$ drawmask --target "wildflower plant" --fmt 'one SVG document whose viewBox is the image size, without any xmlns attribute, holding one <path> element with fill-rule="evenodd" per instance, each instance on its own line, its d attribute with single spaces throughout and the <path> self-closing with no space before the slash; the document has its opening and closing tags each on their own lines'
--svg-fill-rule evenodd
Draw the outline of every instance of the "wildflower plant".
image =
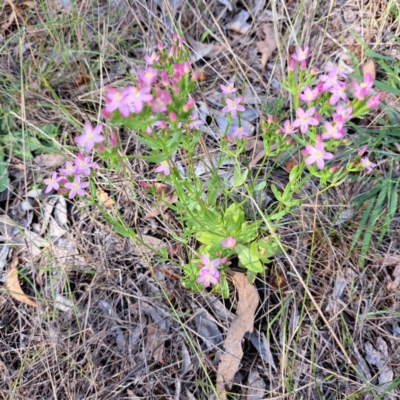
<svg viewBox="0 0 400 400">
<path fill-rule="evenodd" d="M 197 157 L 196 147 L 202 138 L 202 121 L 195 112 L 195 100 L 190 96 L 196 86 L 198 75 L 192 71 L 182 37 L 174 36 L 169 50 L 159 43 L 156 50 L 144 57 L 145 66 L 137 70 L 134 82 L 126 87 L 105 86 L 105 102 L 101 114 L 114 129 L 120 126 L 134 130 L 145 151 L 141 157 L 151 164 L 154 178 L 166 182 L 174 188 L 179 201 L 169 207 L 174 210 L 181 224 L 185 240 L 196 239 L 197 246 L 182 269 L 182 280 L 184 287 L 198 291 L 210 288 L 225 297 L 229 296 L 228 272 L 232 265 L 246 269 L 250 283 L 265 270 L 272 259 L 283 250 L 277 231 L 280 221 L 301 204 L 300 189 L 308 179 L 317 178 L 322 186 L 339 184 L 349 174 L 364 170 L 371 174 L 376 164 L 369 160 L 366 147 L 352 155 L 349 138 L 345 135 L 352 118 L 360 118 L 379 105 L 380 94 L 372 95 L 373 78 L 366 73 L 362 82 L 353 81 L 348 91 L 348 74 L 339 67 L 327 67 L 323 73 L 317 74 L 317 68 L 308 66 L 309 49 L 297 48 L 288 65 L 288 75 L 281 85 L 292 94 L 295 116 L 280 111 L 261 119 L 261 135 L 266 155 L 255 172 L 241 163 L 246 151 L 247 131 L 240 118 L 245 109 L 244 98 L 233 82 L 221 86 L 221 111 L 227 115 L 228 124 L 220 136 L 216 169 L 212 171 L 208 182 L 204 182 L 196 175 L 193 160 Z M 98 168 L 93 156 L 100 158 L 107 167 L 119 171 L 123 163 L 118 152 L 119 138 L 114 131 L 107 140 L 101 124 L 94 127 L 85 122 L 82 134 L 74 140 L 80 149 L 76 157 L 45 180 L 46 192 L 57 190 L 69 197 L 83 196 Z M 289 173 L 287 186 L 281 192 L 274 184 L 268 187 L 276 200 L 259 218 L 250 218 L 246 210 L 256 194 L 267 186 L 268 174 L 260 181 L 260 173 L 268 158 L 297 153 L 300 159 Z M 234 173 L 231 181 L 218 176 L 218 168 L 226 160 L 234 161 Z M 188 161 L 185 174 L 177 165 L 176 159 L 183 154 Z M 119 233 L 132 237 L 133 232 L 115 228 Z M 345 146 L 350 150 L 345 152 L 338 150 Z"/>
</svg>

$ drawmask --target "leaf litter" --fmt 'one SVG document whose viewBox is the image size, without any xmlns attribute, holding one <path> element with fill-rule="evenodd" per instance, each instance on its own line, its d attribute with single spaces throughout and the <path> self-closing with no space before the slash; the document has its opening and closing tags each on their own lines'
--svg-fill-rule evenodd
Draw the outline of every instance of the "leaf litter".
<svg viewBox="0 0 400 400">
<path fill-rule="evenodd" d="M 236 312 L 237 316 L 232 322 L 225 339 L 224 344 L 224 353 L 221 355 L 217 373 L 217 381 L 216 385 L 220 399 L 226 399 L 226 390 L 231 388 L 235 375 L 239 368 L 243 356 L 242 341 L 246 332 L 252 332 L 254 328 L 254 322 L 255 314 L 259 301 L 257 290 L 253 285 L 249 283 L 247 277 L 243 273 L 233 272 L 230 276 L 235 287 L 238 293 L 238 300 Z"/>
</svg>

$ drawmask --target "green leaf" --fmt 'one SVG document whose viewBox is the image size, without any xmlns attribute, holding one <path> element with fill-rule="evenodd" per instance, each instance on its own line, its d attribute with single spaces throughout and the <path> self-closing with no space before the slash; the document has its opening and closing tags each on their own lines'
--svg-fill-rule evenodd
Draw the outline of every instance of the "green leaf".
<svg viewBox="0 0 400 400">
<path fill-rule="evenodd" d="M 266 186 L 266 181 L 263 181 L 258 184 L 254 186 L 254 191 L 259 191 L 265 188 Z"/>
<path fill-rule="evenodd" d="M 247 169 L 242 173 L 241 174 L 240 166 L 236 166 L 234 171 L 233 180 L 234 187 L 238 187 L 242 185 L 246 180 L 249 170 Z"/>
<path fill-rule="evenodd" d="M 289 180 L 292 184 L 294 182 L 297 177 L 298 172 L 299 168 L 298 164 L 297 166 L 296 164 L 291 171 L 289 175 Z"/>
<path fill-rule="evenodd" d="M 282 197 L 280 192 L 279 192 L 277 188 L 273 183 L 271 186 L 271 189 L 275 197 L 278 201 L 280 201 Z"/>
<path fill-rule="evenodd" d="M 149 162 L 153 162 L 156 163 L 164 161 L 168 159 L 168 156 L 166 155 L 153 155 L 151 156 L 138 156 L 138 158 L 142 159 Z"/>
<path fill-rule="evenodd" d="M 199 242 L 210 246 L 221 242 L 224 238 L 221 236 L 217 234 L 211 232 L 205 231 L 201 231 L 203 232 L 198 232 L 195 236 L 196 238 Z"/>
<path fill-rule="evenodd" d="M 253 242 L 250 246 L 250 248 L 241 244 L 237 244 L 235 247 L 235 250 L 239 258 L 239 260 L 243 267 L 254 273 L 261 273 L 264 269 L 261 263 L 259 258 L 257 242 Z"/>
<path fill-rule="evenodd" d="M 8 175 L 7 164 L 4 160 L 4 155 L 0 150 L 0 192 L 1 192 L 7 188 L 8 182 Z"/>
</svg>

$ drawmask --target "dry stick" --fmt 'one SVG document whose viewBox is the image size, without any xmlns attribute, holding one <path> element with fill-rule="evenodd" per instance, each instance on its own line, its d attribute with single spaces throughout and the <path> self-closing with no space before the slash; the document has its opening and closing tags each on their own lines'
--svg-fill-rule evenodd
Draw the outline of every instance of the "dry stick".
<svg viewBox="0 0 400 400">
<path fill-rule="evenodd" d="M 329 322 L 318 305 L 303 279 L 282 245 L 269 223 L 265 218 L 257 203 L 251 197 L 244 193 L 241 193 L 246 197 L 251 200 L 263 219 L 270 232 L 272 236 L 276 241 L 279 245 L 281 250 L 287 259 L 292 268 L 307 294 L 310 299 L 314 305 L 317 311 L 329 330 L 336 343 L 342 352 L 347 361 L 349 365 L 354 365 L 342 344 L 333 330 L 330 325 Z M 314 218 L 314 227 L 316 222 Z"/>
</svg>

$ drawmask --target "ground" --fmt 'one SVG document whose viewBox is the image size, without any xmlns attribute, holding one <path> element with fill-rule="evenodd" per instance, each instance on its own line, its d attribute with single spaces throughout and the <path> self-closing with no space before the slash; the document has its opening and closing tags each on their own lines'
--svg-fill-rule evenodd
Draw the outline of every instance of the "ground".
<svg viewBox="0 0 400 400">
<path fill-rule="evenodd" d="M 361 172 L 324 192 L 319 190 L 317 181 L 310 180 L 301 190 L 308 199 L 280 224 L 278 232 L 286 252 L 275 257 L 254 283 L 259 299 L 255 315 L 253 333 L 247 332 L 238 344 L 244 351 L 227 396 L 232 399 L 395 399 L 400 396 L 399 297 L 400 271 L 398 193 L 400 178 L 399 111 L 400 7 L 397 1 L 304 1 L 152 0 L 50 0 L 28 1 L 6 0 L 0 7 L 0 181 L 4 189 L 0 194 L 0 394 L 3 399 L 222 399 L 217 390 L 217 372 L 227 335 L 241 308 L 240 290 L 232 284 L 229 300 L 207 290 L 196 293 L 181 286 L 182 268 L 199 245 L 193 238 L 182 242 L 182 226 L 173 209 L 154 207 L 162 193 L 173 204 L 173 194 L 157 180 L 153 164 L 140 158 L 144 148 L 132 130 L 120 129 L 120 153 L 130 156 L 122 173 L 100 168 L 95 180 L 97 193 L 105 208 L 139 235 L 140 241 L 124 236 L 97 208 L 81 200 L 43 193 L 43 180 L 70 158 L 75 147 L 74 140 L 85 122 L 102 122 L 108 135 L 112 131 L 100 114 L 105 85 L 125 85 L 135 80 L 136 70 L 144 65 L 143 59 L 160 41 L 169 46 L 174 30 L 183 35 L 191 53 L 191 69 L 201 74 L 193 96 L 208 125 L 198 151 L 205 161 L 214 155 L 217 132 L 219 84 L 234 81 L 244 89 L 249 127 L 257 139 L 261 122 L 279 101 L 289 113 L 292 107 L 290 97 L 280 84 L 287 71 L 287 62 L 296 45 L 310 46 L 311 63 L 321 69 L 329 63 L 341 63 L 351 68 L 358 65 L 376 74 L 377 88 L 384 91 L 382 106 L 355 124 L 351 141 L 374 149 L 377 166 L 372 175 Z M 264 207 L 272 200 L 271 184 L 284 189 L 291 168 L 289 160 L 273 160 L 262 170 L 272 169 L 258 206 Z M 256 167 L 264 155 L 254 140 L 247 150 L 249 164 Z M 198 175 L 208 181 L 208 170 L 198 161 Z M 154 255 L 151 249 L 165 248 L 167 259 Z M 249 219 L 257 208 L 246 210 Z M 225 173 L 233 175 L 228 163 Z M 145 188 L 153 184 L 155 192 Z"/>
</svg>

